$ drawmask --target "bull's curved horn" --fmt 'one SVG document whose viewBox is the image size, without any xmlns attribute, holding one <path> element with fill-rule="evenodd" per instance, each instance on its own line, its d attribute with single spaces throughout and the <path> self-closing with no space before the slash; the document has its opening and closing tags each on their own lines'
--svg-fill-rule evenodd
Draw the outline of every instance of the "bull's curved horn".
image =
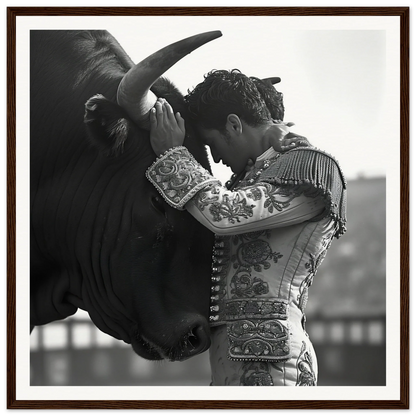
<svg viewBox="0 0 416 416">
<path fill-rule="evenodd" d="M 282 80 L 281 79 L 280 77 L 270 77 L 268 78 L 263 78 L 262 81 L 271 83 L 273 85 L 278 83 Z"/>
<path fill-rule="evenodd" d="M 140 126 L 144 128 L 150 129 L 149 118 L 149 112 L 156 102 L 157 98 L 150 90 L 151 87 L 158 78 L 177 62 L 185 56 L 206 43 L 223 35 L 220 31 L 210 31 L 186 38 L 163 48 L 148 57 L 130 69 L 120 82 L 117 93 L 117 101 L 120 106 L 124 108 L 132 119 Z"/>
</svg>

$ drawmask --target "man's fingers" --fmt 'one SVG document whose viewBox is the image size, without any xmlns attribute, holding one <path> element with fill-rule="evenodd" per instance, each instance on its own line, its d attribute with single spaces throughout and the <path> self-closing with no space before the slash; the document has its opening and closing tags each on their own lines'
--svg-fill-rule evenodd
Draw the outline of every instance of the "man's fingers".
<svg viewBox="0 0 416 416">
<path fill-rule="evenodd" d="M 176 121 L 175 115 L 171 106 L 167 100 L 163 98 L 158 99 L 160 100 L 162 104 L 163 114 L 166 119 L 167 120 L 172 123 Z"/>
<path fill-rule="evenodd" d="M 296 144 L 294 143 L 290 143 L 288 144 L 282 144 L 281 147 L 282 151 L 286 151 L 292 149 L 296 147 Z"/>
<path fill-rule="evenodd" d="M 289 140 L 285 139 L 282 142 L 282 148 L 291 148 L 297 146 L 295 145 L 299 145 L 299 142 L 297 141 L 293 141 L 293 139 Z"/>
<path fill-rule="evenodd" d="M 169 116 L 168 105 L 167 107 L 166 102 L 164 102 L 162 106 L 163 115 L 164 119 L 169 121 Z"/>
<path fill-rule="evenodd" d="M 157 102 L 155 105 L 157 121 L 158 125 L 159 124 L 163 121 L 163 107 L 160 102 Z"/>
<path fill-rule="evenodd" d="M 293 144 L 293 145 L 302 146 L 308 146 L 309 144 L 308 140 L 306 138 L 295 133 L 291 132 L 284 136 L 283 140 L 282 145 L 287 146 Z"/>
<path fill-rule="evenodd" d="M 156 108 L 154 106 L 151 110 L 150 115 L 150 119 L 151 127 L 155 128 L 157 125 Z"/>
<path fill-rule="evenodd" d="M 181 116 L 179 112 L 178 111 L 175 115 L 176 120 L 181 131 L 185 132 L 185 122 L 183 118 Z"/>
<path fill-rule="evenodd" d="M 163 104 L 164 110 L 167 117 L 170 122 L 173 123 L 173 122 L 177 120 L 175 120 L 175 114 L 173 114 L 173 110 L 171 105 L 165 100 Z"/>
</svg>

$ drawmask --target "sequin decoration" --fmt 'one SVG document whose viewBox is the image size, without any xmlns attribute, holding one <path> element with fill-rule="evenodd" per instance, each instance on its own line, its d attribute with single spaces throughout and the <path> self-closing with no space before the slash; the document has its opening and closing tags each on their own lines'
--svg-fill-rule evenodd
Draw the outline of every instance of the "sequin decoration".
<svg viewBox="0 0 416 416">
<path fill-rule="evenodd" d="M 273 318 L 282 319 L 287 319 L 288 315 L 288 306 L 287 301 L 269 299 L 261 300 L 254 299 L 250 300 L 228 300 L 226 303 L 226 319 L 229 321 L 243 319 L 269 319 Z"/>
<path fill-rule="evenodd" d="M 227 323 L 227 331 L 229 339 L 229 359 L 234 360 L 280 361 L 290 358 L 289 330 L 279 320 L 250 320 L 246 319 Z"/>
</svg>

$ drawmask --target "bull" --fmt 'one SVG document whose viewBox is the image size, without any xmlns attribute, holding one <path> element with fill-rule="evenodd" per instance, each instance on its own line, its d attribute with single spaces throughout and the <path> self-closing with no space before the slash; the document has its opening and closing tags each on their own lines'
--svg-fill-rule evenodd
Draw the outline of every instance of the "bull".
<svg viewBox="0 0 416 416">
<path fill-rule="evenodd" d="M 30 239 L 30 294 L 31 298 L 30 317 L 31 328 L 68 317 L 80 309 L 87 311 L 93 322 L 100 330 L 131 345 L 138 355 L 151 360 L 183 360 L 206 350 L 210 345 L 208 320 L 211 262 L 213 235 L 188 214 L 169 207 L 160 197 L 145 177 L 145 171 L 155 159 L 149 140 L 149 112 L 158 97 L 163 97 L 187 120 L 183 96 L 171 82 L 162 76 L 166 70 L 187 54 L 222 34 L 217 31 L 197 35 L 172 44 L 135 65 L 114 37 L 106 31 L 35 31 L 30 32 L 30 214 L 31 218 Z M 205 148 L 193 132 L 192 124 L 187 121 L 187 135 L 185 144 L 200 163 L 209 170 L 209 164 Z"/>
</svg>

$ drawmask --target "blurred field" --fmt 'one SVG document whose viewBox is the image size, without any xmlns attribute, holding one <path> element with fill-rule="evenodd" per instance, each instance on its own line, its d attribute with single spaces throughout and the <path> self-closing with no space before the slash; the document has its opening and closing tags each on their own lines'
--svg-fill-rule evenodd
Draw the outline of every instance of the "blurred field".
<svg viewBox="0 0 416 416">
<path fill-rule="evenodd" d="M 352 180 L 348 184 L 347 233 L 339 240 L 335 240 L 317 274 L 309 293 L 307 329 L 314 344 L 318 356 L 320 385 L 384 385 L 386 362 L 385 337 L 386 263 L 386 181 L 384 177 Z M 86 313 L 80 313 L 71 318 L 36 329 L 31 335 L 31 385 L 210 385 L 210 372 L 207 353 L 181 363 L 155 363 L 144 360 L 134 354 L 130 347 L 105 335 L 92 326 Z"/>
</svg>

